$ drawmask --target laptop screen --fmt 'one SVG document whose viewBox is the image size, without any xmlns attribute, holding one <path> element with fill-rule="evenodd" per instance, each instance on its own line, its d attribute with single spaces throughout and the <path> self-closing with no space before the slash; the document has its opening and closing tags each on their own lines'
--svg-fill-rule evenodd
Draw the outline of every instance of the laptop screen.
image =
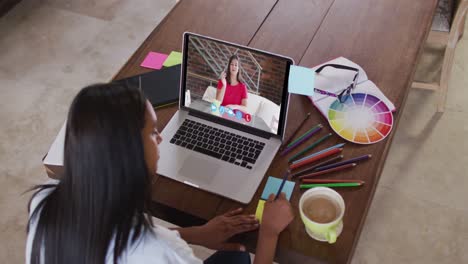
<svg viewBox="0 0 468 264">
<path fill-rule="evenodd" d="M 182 101 L 183 106 L 244 125 L 277 135 L 282 136 L 285 119 L 288 100 L 287 88 L 289 68 L 292 63 L 291 59 L 242 46 L 202 36 L 186 33 L 184 40 L 184 69 L 182 81 Z"/>
</svg>

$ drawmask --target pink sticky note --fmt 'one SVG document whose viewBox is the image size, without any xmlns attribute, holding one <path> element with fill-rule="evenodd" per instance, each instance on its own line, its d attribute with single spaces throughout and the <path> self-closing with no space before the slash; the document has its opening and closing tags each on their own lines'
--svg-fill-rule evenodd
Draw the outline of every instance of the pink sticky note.
<svg viewBox="0 0 468 264">
<path fill-rule="evenodd" d="M 144 60 L 141 64 L 142 68 L 143 67 L 154 69 L 161 69 L 163 65 L 164 62 L 168 56 L 168 55 L 160 53 L 154 52 L 149 52 L 145 59 Z"/>
</svg>

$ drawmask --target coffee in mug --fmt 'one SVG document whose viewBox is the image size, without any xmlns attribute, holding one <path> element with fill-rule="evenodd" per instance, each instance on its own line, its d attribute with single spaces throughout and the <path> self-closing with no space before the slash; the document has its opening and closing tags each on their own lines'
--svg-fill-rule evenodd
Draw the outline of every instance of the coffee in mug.
<svg viewBox="0 0 468 264">
<path fill-rule="evenodd" d="M 307 190 L 301 197 L 299 203 L 299 209 L 301 218 L 304 223 L 307 234 L 318 241 L 325 241 L 329 243 L 335 243 L 337 238 L 341 234 L 343 227 L 343 218 L 345 210 L 345 206 L 343 198 L 337 192 L 332 189 L 324 187 L 317 187 Z"/>
<path fill-rule="evenodd" d="M 318 195 L 319 196 L 313 196 L 304 201 L 303 208 L 304 214 L 311 220 L 318 223 L 328 223 L 334 221 L 338 217 L 340 212 L 340 208 L 338 204 L 334 200 L 330 199 L 326 196 L 322 196 Z"/>
</svg>

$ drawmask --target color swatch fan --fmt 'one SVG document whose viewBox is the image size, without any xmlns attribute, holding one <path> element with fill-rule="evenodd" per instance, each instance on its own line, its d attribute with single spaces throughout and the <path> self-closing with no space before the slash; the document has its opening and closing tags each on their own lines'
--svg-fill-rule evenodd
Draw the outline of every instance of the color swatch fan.
<svg viewBox="0 0 468 264">
<path fill-rule="evenodd" d="M 357 94 L 352 94 L 342 103 L 338 100 L 334 101 L 330 106 L 328 112 L 328 119 L 331 127 L 336 133 L 345 139 L 354 143 L 363 144 L 371 144 L 382 140 L 391 133 L 393 125 L 393 116 L 388 106 L 381 100 L 375 96 L 363 93 L 355 93 Z"/>
</svg>

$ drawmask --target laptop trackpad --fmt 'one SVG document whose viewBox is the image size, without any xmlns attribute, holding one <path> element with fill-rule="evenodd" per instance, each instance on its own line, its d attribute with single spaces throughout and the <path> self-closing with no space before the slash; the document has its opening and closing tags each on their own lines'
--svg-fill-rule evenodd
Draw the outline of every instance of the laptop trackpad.
<svg viewBox="0 0 468 264">
<path fill-rule="evenodd" d="M 195 184 L 201 184 L 199 183 L 207 184 L 211 182 L 213 178 L 217 173 L 219 169 L 219 165 L 217 162 L 204 159 L 194 156 L 189 156 L 184 162 L 178 173 L 180 175 L 187 178 Z"/>
</svg>

